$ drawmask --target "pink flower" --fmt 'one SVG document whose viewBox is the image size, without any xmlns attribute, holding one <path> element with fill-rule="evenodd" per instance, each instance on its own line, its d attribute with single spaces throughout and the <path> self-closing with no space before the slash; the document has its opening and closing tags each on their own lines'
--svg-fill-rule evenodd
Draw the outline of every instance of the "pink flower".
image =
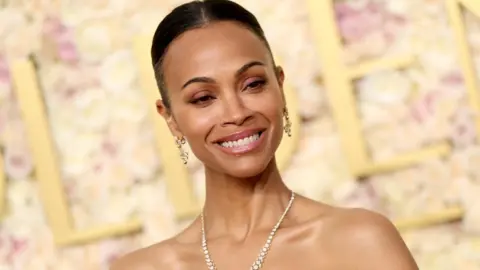
<svg viewBox="0 0 480 270">
<path fill-rule="evenodd" d="M 406 21 L 406 19 L 402 17 L 396 15 L 394 16 L 390 16 L 386 18 L 386 20 L 383 25 L 384 33 L 386 40 L 390 43 L 394 42 L 396 37 L 405 25 Z"/>
<path fill-rule="evenodd" d="M 435 100 L 438 99 L 438 92 L 432 91 L 431 91 L 414 102 L 410 108 L 410 112 L 413 118 L 419 123 L 423 123 L 425 122 L 435 114 L 434 105 Z"/>
<path fill-rule="evenodd" d="M 347 197 L 344 202 L 347 207 L 363 207 L 370 210 L 375 211 L 380 211 L 381 208 L 380 205 L 379 197 L 375 189 L 370 182 L 366 182 L 359 185 L 358 188 Z"/>
<path fill-rule="evenodd" d="M 342 3 L 335 4 L 335 10 L 337 17 L 338 26 L 342 36 L 347 43 L 359 40 L 365 37 L 371 33 L 382 28 L 382 25 L 384 21 L 384 15 L 379 7 L 373 4 L 369 4 L 363 9 L 354 9 L 348 6 L 348 4 L 342 2 Z"/>
<path fill-rule="evenodd" d="M 58 44 L 58 52 L 60 59 L 70 63 L 78 61 L 78 52 L 76 47 L 74 43 L 70 41 L 63 41 Z"/>
<path fill-rule="evenodd" d="M 10 74 L 8 66 L 8 63 L 5 57 L 1 55 L 0 56 L 0 84 L 5 84 L 10 85 Z"/>
<path fill-rule="evenodd" d="M 452 70 L 452 71 L 448 73 L 441 77 L 440 83 L 441 85 L 445 85 L 449 88 L 453 87 L 451 86 L 457 86 L 455 87 L 462 86 L 463 86 L 464 82 L 464 79 L 462 74 L 461 71 L 457 70 Z"/>
<path fill-rule="evenodd" d="M 60 20 L 59 18 L 53 18 L 51 17 L 46 19 L 44 26 L 43 32 L 47 37 L 52 39 L 56 47 L 57 51 L 58 57 L 62 60 L 69 63 L 74 63 L 78 61 L 79 57 L 77 48 L 73 41 L 74 41 L 73 35 L 71 29 L 67 28 Z"/>
<path fill-rule="evenodd" d="M 8 253 L 7 261 L 14 262 L 16 259 L 18 257 L 24 252 L 26 251 L 29 245 L 29 243 L 28 239 L 19 239 L 12 236 L 9 237 L 10 245 L 11 249 L 9 255 Z"/>
<path fill-rule="evenodd" d="M 0 106 L 0 145 L 2 144 L 4 139 L 3 140 L 4 133 L 6 129 L 7 123 L 7 117 L 6 110 L 3 110 Z"/>
<path fill-rule="evenodd" d="M 102 143 L 101 148 L 102 152 L 107 156 L 112 159 L 118 157 L 119 150 L 119 146 L 112 141 L 107 140 Z"/>
<path fill-rule="evenodd" d="M 452 118 L 452 128 L 450 136 L 452 141 L 454 145 L 460 148 L 463 148 L 472 144 L 476 142 L 477 136 L 475 127 L 473 119 L 473 114 L 467 107 L 462 107 L 457 110 L 455 114 Z"/>
<path fill-rule="evenodd" d="M 425 123 L 425 122 L 439 113 L 446 113 L 445 107 L 440 106 L 447 101 L 453 106 L 455 104 L 464 96 L 463 85 L 463 78 L 460 72 L 456 71 L 453 71 L 442 76 L 438 84 L 434 90 L 429 91 L 414 102 L 410 108 L 412 117 L 419 123 Z"/>
<path fill-rule="evenodd" d="M 49 90 L 52 94 L 50 97 L 59 105 L 69 104 L 75 101 L 75 99 L 79 98 L 85 89 L 94 88 L 98 85 L 98 82 L 95 73 L 89 68 L 76 65 L 65 66 L 63 68 L 58 71 L 57 70 L 58 74 L 62 74 L 62 76 L 53 75 L 54 77 L 50 86 Z M 69 54 L 68 50 L 61 53 Z M 69 57 L 71 56 L 65 55 L 63 57 Z"/>
<path fill-rule="evenodd" d="M 12 235 L 7 232 L 0 232 L 0 261 L 5 262 L 9 264 L 13 264 L 18 257 L 25 251 L 28 249 L 29 243 L 27 239 L 23 238 L 16 237 Z"/>
<path fill-rule="evenodd" d="M 362 58 L 369 57 L 378 56 L 384 53 L 387 48 L 393 43 L 405 25 L 406 19 L 401 16 L 388 11 L 385 5 L 371 0 L 358 0 L 356 1 L 344 1 L 335 3 L 335 11 L 337 19 L 337 24 L 341 35 L 345 44 L 348 62 L 352 62 L 357 61 Z"/>
<path fill-rule="evenodd" d="M 342 20 L 353 15 L 358 11 L 352 7 L 345 2 L 336 2 L 334 6 L 337 19 L 338 20 Z"/>
<path fill-rule="evenodd" d="M 0 261 L 5 262 L 7 261 L 12 249 L 11 244 L 11 243 L 9 240 L 9 235 L 4 231 L 0 231 Z"/>
<path fill-rule="evenodd" d="M 27 178 L 33 170 L 33 162 L 29 152 L 26 146 L 14 145 L 7 145 L 5 151 L 5 169 L 8 176 L 12 179 L 23 179 Z"/>
<path fill-rule="evenodd" d="M 346 207 L 360 207 L 368 209 L 374 211 L 383 211 L 381 206 L 380 197 L 377 191 L 370 181 L 364 181 L 360 182 L 347 183 L 344 185 L 338 187 L 335 191 L 333 195 L 334 200 L 338 202 L 341 206 Z"/>
<path fill-rule="evenodd" d="M 61 22 L 59 18 L 57 17 L 47 17 L 45 20 L 43 29 L 43 33 L 48 36 L 56 36 L 60 34 L 64 33 L 68 31 L 67 27 L 63 24 Z"/>
</svg>

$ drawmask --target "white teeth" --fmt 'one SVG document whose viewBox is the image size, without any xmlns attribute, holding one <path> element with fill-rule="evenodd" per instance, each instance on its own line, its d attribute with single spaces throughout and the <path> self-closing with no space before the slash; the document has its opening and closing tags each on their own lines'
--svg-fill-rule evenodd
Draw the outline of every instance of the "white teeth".
<svg viewBox="0 0 480 270">
<path fill-rule="evenodd" d="M 221 143 L 220 145 L 227 148 L 238 147 L 247 145 L 259 139 L 260 138 L 260 134 L 258 133 L 255 134 L 245 138 L 234 141 L 226 141 Z"/>
</svg>

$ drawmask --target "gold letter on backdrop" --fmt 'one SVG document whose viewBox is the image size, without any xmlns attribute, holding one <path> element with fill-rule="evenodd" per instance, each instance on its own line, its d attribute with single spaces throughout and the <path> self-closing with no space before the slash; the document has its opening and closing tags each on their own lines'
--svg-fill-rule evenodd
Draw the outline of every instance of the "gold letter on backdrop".
<svg viewBox="0 0 480 270">
<path fill-rule="evenodd" d="M 446 5 L 450 21 L 453 28 L 458 49 L 459 60 L 463 73 L 470 105 L 476 117 L 475 121 L 477 133 L 480 135 L 480 89 L 476 74 L 476 70 L 474 62 L 474 58 L 471 52 L 468 42 L 467 32 L 462 11 L 462 5 L 480 19 L 480 0 L 446 0 Z"/>
<path fill-rule="evenodd" d="M 307 0 L 315 38 L 320 58 L 323 64 L 325 86 L 328 91 L 332 109 L 344 147 L 349 165 L 356 176 L 364 176 L 397 169 L 417 163 L 429 158 L 447 155 L 451 148 L 446 144 L 439 144 L 407 154 L 401 155 L 393 159 L 376 163 L 369 157 L 356 109 L 353 81 L 375 70 L 404 68 L 415 62 L 411 56 L 397 57 L 371 61 L 348 67 L 343 64 L 341 38 L 335 22 L 333 0 Z M 35 164 L 35 172 L 45 213 L 57 243 L 64 245 L 94 241 L 102 238 L 131 233 L 141 229 L 141 223 L 134 219 L 123 224 L 107 226 L 84 231 L 75 231 L 61 179 L 59 163 L 51 136 L 47 117 L 33 64 L 29 61 L 20 61 L 13 64 L 12 73 L 16 93 L 28 134 L 29 144 Z M 158 149 L 163 162 L 170 198 L 176 210 L 177 218 L 190 217 L 197 214 L 200 208 L 200 203 L 195 197 L 188 172 L 178 157 L 178 153 L 170 133 L 163 120 L 157 116 L 153 102 L 159 97 L 148 55 L 150 41 L 148 37 L 140 37 L 135 40 L 134 49 L 139 65 L 142 86 L 147 99 L 153 101 L 150 112 L 153 120 Z M 470 104 L 477 116 L 476 123 L 477 131 L 480 135 L 480 94 L 472 54 L 469 49 L 465 24 L 462 15 L 462 6 L 480 18 L 480 0 L 446 0 L 447 10 L 455 33 L 455 37 L 459 50 L 460 62 L 464 75 Z M 281 170 L 285 169 L 299 141 L 300 121 L 296 96 L 292 88 L 286 85 L 285 92 L 293 124 L 292 137 L 284 139 L 277 153 L 277 159 Z M 408 228 L 426 225 L 460 217 L 463 213 L 462 209 L 452 208 L 443 212 L 409 220 L 397 222 L 400 227 Z M 3 157 L 0 151 L 0 215 L 5 212 L 6 183 Z"/>
<path fill-rule="evenodd" d="M 173 138 L 164 120 L 158 114 L 154 105 L 155 101 L 160 98 L 158 88 L 156 84 L 149 54 L 151 41 L 151 36 L 141 36 L 135 39 L 134 46 L 134 50 L 138 63 L 140 74 L 141 85 L 145 93 L 146 99 L 151 102 L 150 109 L 150 113 L 154 126 L 157 147 L 163 162 L 163 166 L 168 188 L 168 192 L 176 212 L 178 218 L 194 216 L 199 213 L 201 203 L 195 197 L 192 184 L 189 173 L 186 167 L 180 160 L 178 150 L 175 145 Z M 292 138 L 284 138 L 277 152 L 277 158 L 279 169 L 281 170 L 287 167 L 289 161 L 299 141 L 300 118 L 298 112 L 298 103 L 295 93 L 291 87 L 285 86 L 285 95 L 291 115 L 292 125 Z"/>
<path fill-rule="evenodd" d="M 353 81 L 371 72 L 383 69 L 399 69 L 407 67 L 415 62 L 412 56 L 393 57 L 369 61 L 351 66 L 345 66 L 343 58 L 343 43 L 336 22 L 333 0 L 307 0 L 315 40 L 323 69 L 325 86 L 327 90 L 333 113 L 346 154 L 347 161 L 352 171 L 355 176 L 365 176 L 400 169 L 421 162 L 426 159 L 444 156 L 450 153 L 450 146 L 445 142 L 409 153 L 400 155 L 390 160 L 378 162 L 373 162 L 368 154 L 367 147 L 361 129 L 360 121 L 356 111 L 356 104 Z M 436 224 L 461 218 L 463 212 L 462 208 L 453 207 L 436 213 L 432 213 L 416 217 L 409 217 L 396 221 L 397 226 L 401 229 L 408 229 Z"/>
<path fill-rule="evenodd" d="M 369 156 L 366 144 L 361 129 L 360 121 L 356 111 L 357 109 L 354 91 L 353 81 L 371 72 L 382 69 L 393 69 L 404 68 L 412 64 L 415 60 L 410 56 L 375 60 L 349 67 L 344 64 L 342 40 L 337 28 L 333 0 L 307 0 L 314 37 L 324 72 L 324 80 L 333 113 L 341 139 L 343 143 L 348 163 L 353 173 L 357 176 L 365 176 L 377 173 L 389 171 L 412 165 L 433 157 L 443 156 L 449 153 L 450 149 L 446 143 L 428 147 L 414 152 L 400 155 L 390 160 L 378 162 L 373 162 Z"/>
<path fill-rule="evenodd" d="M 109 237 L 131 233 L 141 230 L 141 222 L 137 220 L 128 221 L 123 224 L 109 225 L 84 231 L 75 231 L 68 203 L 62 183 L 59 164 L 52 138 L 41 92 L 38 86 L 36 73 L 32 62 L 24 60 L 13 63 L 11 70 L 18 102 L 26 128 L 30 147 L 35 165 L 35 173 L 38 180 L 40 195 L 48 221 L 57 243 L 61 245 L 79 244 Z M 168 190 L 179 218 L 190 217 L 197 215 L 201 204 L 196 200 L 187 170 L 180 161 L 176 148 L 169 131 L 162 119 L 156 115 L 155 108 L 152 103 L 151 110 L 157 142 L 160 154 L 163 161 Z M 298 106 L 296 96 L 290 87 L 285 87 L 285 93 L 291 114 L 292 126 L 292 138 L 287 138 L 283 141 L 277 154 L 280 169 L 285 168 L 298 143 L 299 135 L 299 123 Z M 136 41 L 135 50 L 140 66 L 142 84 L 145 90 L 147 98 L 151 100 L 156 100 L 158 94 L 148 59 L 148 44 L 142 37 Z M 3 158 L 0 152 L 0 215 L 4 209 L 6 179 L 3 167 Z"/>
<path fill-rule="evenodd" d="M 127 222 L 124 224 L 106 226 L 85 231 L 76 231 L 73 226 L 68 203 L 62 183 L 59 163 L 50 131 L 47 115 L 45 110 L 41 92 L 38 86 L 36 73 L 32 62 L 27 60 L 14 62 L 11 69 L 14 83 L 14 87 L 27 131 L 30 149 L 34 160 L 36 179 L 38 180 L 39 192 L 48 221 L 57 243 L 64 245 L 81 243 L 133 232 L 141 229 L 141 223 L 135 220 Z"/>
<path fill-rule="evenodd" d="M 200 204 L 196 198 L 188 170 L 180 159 L 178 150 L 174 142 L 174 140 L 163 118 L 158 115 L 155 105 L 155 101 L 159 98 L 159 94 L 156 83 L 149 56 L 150 49 L 149 44 L 149 39 L 146 37 L 135 38 L 134 45 L 134 52 L 137 59 L 141 86 L 145 94 L 146 100 L 150 101 L 149 108 L 150 117 L 153 123 L 154 132 L 156 140 L 156 146 L 163 164 L 164 178 L 166 182 L 169 199 L 172 203 L 178 218 L 186 218 L 194 216 L 200 212 Z"/>
</svg>

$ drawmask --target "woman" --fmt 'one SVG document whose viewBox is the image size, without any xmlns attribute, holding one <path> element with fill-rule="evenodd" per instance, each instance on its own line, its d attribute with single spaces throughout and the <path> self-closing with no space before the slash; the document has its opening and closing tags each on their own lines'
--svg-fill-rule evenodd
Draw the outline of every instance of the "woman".
<svg viewBox="0 0 480 270">
<path fill-rule="evenodd" d="M 262 29 L 253 15 L 237 4 L 226 0 L 206 0 L 187 3 L 176 8 L 159 24 L 153 39 L 151 56 L 162 100 L 157 101 L 158 112 L 164 117 L 179 146 L 188 140 L 193 152 L 205 165 L 206 187 L 206 200 L 202 215 L 185 230 L 173 238 L 130 254 L 116 262 L 112 270 L 183 269 L 328 269 L 403 270 L 418 269 L 412 257 L 395 228 L 386 218 L 365 210 L 336 208 L 296 195 L 285 186 L 277 168 L 274 155 L 285 131 L 288 136 L 290 125 L 283 89 L 284 74 L 282 69 L 276 66 Z"/>
</svg>

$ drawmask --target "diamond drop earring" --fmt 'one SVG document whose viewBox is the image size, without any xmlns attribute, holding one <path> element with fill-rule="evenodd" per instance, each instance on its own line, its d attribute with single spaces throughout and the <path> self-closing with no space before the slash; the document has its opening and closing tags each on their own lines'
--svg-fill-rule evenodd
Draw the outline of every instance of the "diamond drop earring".
<svg viewBox="0 0 480 270">
<path fill-rule="evenodd" d="M 288 110 L 287 108 L 284 108 L 283 113 L 284 119 L 285 117 L 285 123 L 284 128 L 283 128 L 286 134 L 290 137 L 291 137 L 291 128 L 292 124 L 289 117 Z"/>
<path fill-rule="evenodd" d="M 180 157 L 185 165 L 188 161 L 188 152 L 183 149 L 183 145 L 187 142 L 186 141 L 184 137 L 176 137 L 175 139 L 177 147 L 178 148 L 180 153 Z"/>
</svg>

